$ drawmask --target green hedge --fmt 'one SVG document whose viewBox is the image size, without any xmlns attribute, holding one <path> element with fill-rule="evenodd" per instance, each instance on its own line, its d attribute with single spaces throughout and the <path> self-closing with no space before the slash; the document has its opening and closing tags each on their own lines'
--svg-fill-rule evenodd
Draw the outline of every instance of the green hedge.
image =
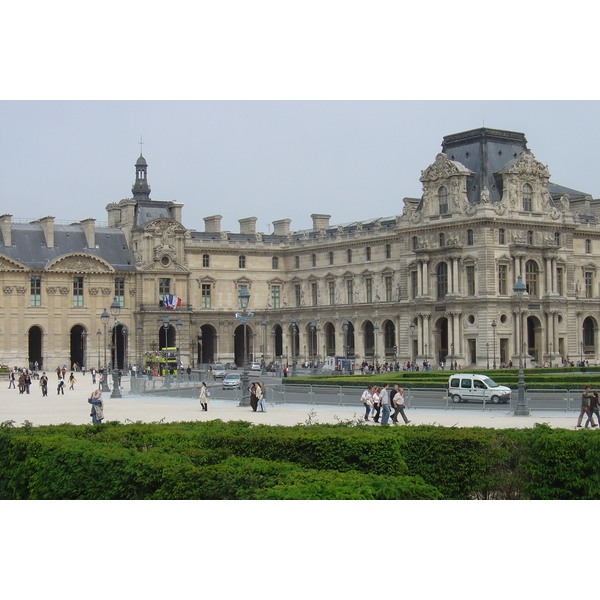
<svg viewBox="0 0 600 600">
<path fill-rule="evenodd" d="M 276 427 L 239 422 L 210 421 L 163 424 L 122 424 L 111 422 L 98 426 L 63 425 L 38 427 L 0 427 L 0 499 L 447 499 L 600 499 L 600 433 L 592 430 L 561 430 L 539 425 L 531 429 L 450 428 L 431 426 L 399 427 L 369 427 L 361 424 L 315 425 Z"/>
</svg>

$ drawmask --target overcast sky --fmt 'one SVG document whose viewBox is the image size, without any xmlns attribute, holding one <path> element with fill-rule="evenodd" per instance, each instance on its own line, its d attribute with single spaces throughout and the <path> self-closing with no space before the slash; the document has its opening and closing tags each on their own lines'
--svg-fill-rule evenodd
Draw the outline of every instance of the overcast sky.
<svg viewBox="0 0 600 600">
<path fill-rule="evenodd" d="M 596 101 L 5 101 L 0 104 L 0 190 L 1 212 L 32 220 L 50 214 L 60 220 L 78 220 L 89 217 L 106 222 L 105 205 L 130 196 L 142 137 L 153 200 L 174 200 L 184 204 L 183 219 L 185 227 L 204 230 L 204 216 L 223 214 L 222 229 L 239 232 L 238 219 L 255 216 L 258 230 L 268 232 L 272 220 L 290 218 L 292 231 L 312 227 L 311 213 L 330 213 L 332 224 L 402 214 L 402 198 L 421 196 L 420 172 L 436 159 L 444 135 L 484 126 L 523 132 L 536 158 L 549 166 L 552 181 L 600 197 L 598 170 L 598 141 L 600 137 L 600 104 Z"/>
</svg>

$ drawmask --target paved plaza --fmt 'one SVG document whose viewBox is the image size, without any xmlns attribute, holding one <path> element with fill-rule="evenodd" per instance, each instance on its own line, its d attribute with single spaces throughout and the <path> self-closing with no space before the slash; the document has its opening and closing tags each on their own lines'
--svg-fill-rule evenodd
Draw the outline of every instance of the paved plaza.
<svg viewBox="0 0 600 600">
<path fill-rule="evenodd" d="M 129 378 L 123 378 L 123 398 L 110 398 L 110 392 L 103 393 L 105 420 L 124 423 L 140 421 L 145 422 L 207 421 L 217 419 L 224 421 L 243 420 L 255 423 L 290 426 L 309 422 L 332 423 L 362 419 L 365 410 L 358 400 L 356 407 L 348 406 L 337 407 L 301 404 L 274 404 L 269 402 L 267 393 L 267 413 L 253 412 L 250 407 L 239 407 L 237 401 L 219 398 L 220 385 L 213 388 L 208 412 L 203 412 L 197 399 L 151 395 L 135 395 L 129 392 Z M 57 378 L 55 372 L 50 372 L 48 397 L 42 397 L 38 381 L 34 380 L 29 394 L 20 394 L 18 389 L 8 389 L 8 381 L 5 376 L 0 381 L 0 422 L 13 421 L 16 427 L 28 421 L 35 426 L 66 423 L 79 424 L 91 424 L 90 405 L 87 401 L 94 387 L 90 373 L 78 373 L 74 390 L 65 389 L 64 395 L 57 395 L 56 388 Z M 537 411 L 526 417 L 516 417 L 507 413 L 500 415 L 477 409 L 464 409 L 459 410 L 446 410 L 408 409 L 407 415 L 411 422 L 409 426 L 424 424 L 463 427 L 513 428 L 532 427 L 537 423 L 546 423 L 555 428 L 575 428 L 578 413 L 561 411 L 547 412 Z M 378 426 L 370 421 L 370 426 Z"/>
</svg>

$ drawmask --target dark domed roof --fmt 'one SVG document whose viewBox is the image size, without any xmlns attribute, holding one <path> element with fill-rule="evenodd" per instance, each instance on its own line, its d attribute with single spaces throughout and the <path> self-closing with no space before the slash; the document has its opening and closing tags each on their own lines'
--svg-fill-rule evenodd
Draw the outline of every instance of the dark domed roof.
<svg viewBox="0 0 600 600">
<path fill-rule="evenodd" d="M 135 164 L 135 166 L 147 166 L 147 163 L 144 157 L 140 154 L 140 156 L 137 160 Z"/>
</svg>

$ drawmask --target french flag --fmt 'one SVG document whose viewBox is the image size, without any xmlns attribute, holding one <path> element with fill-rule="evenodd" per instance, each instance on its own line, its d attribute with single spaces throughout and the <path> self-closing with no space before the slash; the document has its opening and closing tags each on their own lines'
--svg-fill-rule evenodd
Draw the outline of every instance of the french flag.
<svg viewBox="0 0 600 600">
<path fill-rule="evenodd" d="M 160 306 L 167 309 L 173 309 L 181 307 L 182 300 L 180 297 L 170 294 L 164 295 L 160 301 Z"/>
</svg>

